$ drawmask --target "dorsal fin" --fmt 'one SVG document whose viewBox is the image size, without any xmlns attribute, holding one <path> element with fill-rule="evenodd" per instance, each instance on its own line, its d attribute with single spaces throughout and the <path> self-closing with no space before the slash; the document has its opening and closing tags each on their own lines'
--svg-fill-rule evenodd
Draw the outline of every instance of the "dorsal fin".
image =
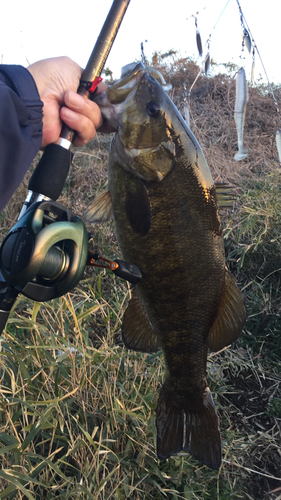
<svg viewBox="0 0 281 500">
<path fill-rule="evenodd" d="M 236 199 L 234 195 L 232 193 L 233 186 L 223 183 L 215 183 L 215 187 L 216 193 L 217 203 L 220 209 L 221 208 L 231 208 L 233 205 L 234 200 Z"/>
</svg>

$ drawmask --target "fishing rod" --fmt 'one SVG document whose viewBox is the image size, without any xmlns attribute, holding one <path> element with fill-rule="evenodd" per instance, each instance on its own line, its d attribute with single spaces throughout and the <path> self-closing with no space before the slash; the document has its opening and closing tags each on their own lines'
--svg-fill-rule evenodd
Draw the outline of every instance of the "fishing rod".
<svg viewBox="0 0 281 500">
<path fill-rule="evenodd" d="M 119 260 L 111 261 L 89 251 L 88 247 L 89 235 L 81 218 L 56 201 L 60 195 L 69 171 L 73 156 L 71 146 L 76 133 L 63 123 L 59 141 L 47 146 L 30 180 L 28 194 L 17 222 L 5 238 L 0 249 L 0 334 L 4 328 L 12 307 L 19 293 L 35 301 L 47 301 L 65 294 L 75 287 L 80 280 L 87 265 L 109 268 L 116 275 L 134 284 L 141 279 L 140 271 L 132 264 Z M 101 80 L 100 76 L 130 1 L 131 0 L 114 0 L 81 78 L 77 93 L 89 99 L 93 99 L 97 86 Z"/>
<path fill-rule="evenodd" d="M 74 138 L 74 133 L 68 126 L 64 124 L 61 131 L 60 137 L 56 144 L 51 144 L 46 147 L 44 153 L 35 170 L 29 182 L 29 192 L 20 216 L 21 217 L 30 204 L 40 200 L 48 198 L 54 200 L 58 198 L 63 188 L 71 163 L 73 154 L 69 151 Z M 82 75 L 77 93 L 92 100 L 98 84 L 101 81 L 100 76 L 130 1 L 131 0 L 114 0 L 85 69 Z"/>
</svg>

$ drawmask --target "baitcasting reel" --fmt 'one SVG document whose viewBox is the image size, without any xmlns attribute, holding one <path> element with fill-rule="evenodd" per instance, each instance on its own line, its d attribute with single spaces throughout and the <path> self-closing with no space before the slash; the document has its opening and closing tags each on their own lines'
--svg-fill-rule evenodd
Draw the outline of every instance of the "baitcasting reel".
<svg viewBox="0 0 281 500">
<path fill-rule="evenodd" d="M 20 293 L 35 301 L 43 302 L 64 295 L 75 287 L 82 277 L 86 265 L 109 268 L 115 274 L 133 284 L 137 283 L 141 278 L 141 273 L 135 265 L 119 260 L 111 261 L 89 251 L 88 246 L 89 235 L 81 218 L 77 216 L 60 204 L 51 200 L 33 203 L 8 234 L 2 244 L 0 251 L 0 332 L 3 330 L 17 296 Z"/>
</svg>

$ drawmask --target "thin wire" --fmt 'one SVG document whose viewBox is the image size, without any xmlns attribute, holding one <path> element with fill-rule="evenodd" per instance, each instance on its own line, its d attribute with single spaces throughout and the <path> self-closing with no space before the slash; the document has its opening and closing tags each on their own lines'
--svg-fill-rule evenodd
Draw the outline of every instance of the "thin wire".
<svg viewBox="0 0 281 500">
<path fill-rule="evenodd" d="M 190 112 L 190 98 L 191 92 L 198 79 L 202 72 L 202 67 L 201 67 L 189 89 L 190 90 L 187 90 L 186 83 L 187 82 L 183 83 L 183 92 L 182 99 L 180 104 L 182 108 L 187 101 L 188 103 L 188 109 Z M 231 0 L 227 0 L 227 1 L 215 24 L 212 29 L 211 33 L 210 33 L 208 38 L 205 43 L 204 47 L 204 49 L 208 43 L 208 51 L 210 47 L 210 40 L 213 33 L 225 10 L 227 6 Z M 197 29 L 197 18 L 195 15 L 195 25 Z M 197 64 L 199 58 L 199 56 L 196 61 Z"/>
<path fill-rule="evenodd" d="M 240 12 L 241 18 L 242 23 L 244 24 L 243 20 L 244 20 L 248 31 L 254 43 L 254 47 L 260 59 L 268 84 L 268 86 L 271 92 L 274 104 L 276 108 L 277 113 L 280 119 L 280 111 L 276 97 L 275 97 L 273 88 L 270 82 L 264 65 L 259 51 L 257 46 L 251 33 L 249 26 L 243 13 L 242 9 L 240 5 L 239 0 L 236 0 Z"/>
<path fill-rule="evenodd" d="M 211 32 L 208 38 L 205 43 L 204 48 L 205 48 L 208 43 L 208 49 L 210 45 L 210 39 L 214 31 L 224 12 L 227 6 L 230 2 L 232 0 L 227 0 L 227 1 L 224 7 L 215 24 L 213 27 Z M 187 92 L 186 90 L 186 86 L 184 85 L 185 94 L 184 97 L 184 102 L 188 96 L 189 98 L 190 96 L 191 91 L 195 84 L 202 70 L 200 70 L 190 88 Z M 199 58 L 199 56 L 196 61 L 197 64 Z M 197 19 L 196 17 L 196 21 L 197 23 Z"/>
<path fill-rule="evenodd" d="M 210 38 L 217 25 L 225 10 L 228 4 L 231 0 L 228 0 L 220 15 L 213 28 L 210 35 L 209 34 L 209 38 Z M 205 46 L 207 45 L 208 41 L 208 39 L 205 44 Z"/>
<path fill-rule="evenodd" d="M 200 75 L 202 71 L 202 69 L 200 69 L 196 77 L 189 90 L 188 91 L 188 98 L 190 95 L 191 91 Z"/>
</svg>

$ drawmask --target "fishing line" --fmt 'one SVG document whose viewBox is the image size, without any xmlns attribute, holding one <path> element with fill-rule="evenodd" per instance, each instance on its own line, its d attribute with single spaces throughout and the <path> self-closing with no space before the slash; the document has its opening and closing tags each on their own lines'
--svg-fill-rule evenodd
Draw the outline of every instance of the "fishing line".
<svg viewBox="0 0 281 500">
<path fill-rule="evenodd" d="M 211 39 L 212 35 L 218 24 L 227 6 L 231 1 L 232 0 L 227 0 L 227 1 L 217 20 L 214 26 L 213 27 L 211 32 L 204 45 L 204 49 L 208 44 L 208 50 L 210 47 Z M 197 63 L 199 58 L 197 58 L 196 63 Z M 194 85 L 194 83 L 193 83 L 191 89 Z M 196 81 L 198 77 L 197 75 L 196 79 Z"/>
<path fill-rule="evenodd" d="M 202 68 L 201 67 L 193 82 L 188 91 L 184 82 L 183 87 L 184 91 L 183 96 L 181 103 L 181 105 L 183 108 L 185 103 L 188 99 L 189 103 L 189 109 L 190 107 L 190 95 L 193 88 L 199 77 L 202 72 Z M 204 48 L 208 45 L 208 51 L 210 49 L 211 37 L 219 22 L 226 8 L 231 1 L 232 0 L 227 0 L 227 1 L 216 22 L 212 29 L 212 30 L 207 39 L 205 43 Z M 195 17 L 195 25 L 197 29 L 197 17 L 193 16 Z M 200 56 L 196 60 L 195 64 L 197 64 L 198 60 Z M 208 52 L 207 57 L 209 56 L 210 58 L 209 52 Z M 206 63 L 206 58 L 205 60 L 205 65 Z M 206 70 L 205 73 L 206 75 Z"/>
<path fill-rule="evenodd" d="M 251 52 L 251 38 L 248 31 L 247 30 L 244 21 L 244 17 L 242 11 L 242 10 L 239 5 L 240 17 L 241 24 L 243 31 L 242 46 L 241 55 L 240 57 L 241 59 L 244 52 L 245 44 L 247 47 L 250 54 Z"/>
<path fill-rule="evenodd" d="M 280 111 L 276 97 L 275 97 L 273 88 L 269 80 L 264 64 L 257 46 L 251 33 L 251 31 L 245 17 L 240 4 L 238 0 L 236 0 L 239 9 L 241 21 L 243 19 L 242 23 L 246 25 L 247 30 L 250 35 L 252 40 L 254 43 L 254 48 L 256 51 L 258 55 L 265 74 L 272 97 L 279 119 L 281 118 L 280 115 Z"/>
<path fill-rule="evenodd" d="M 195 79 L 190 88 L 188 91 L 188 96 L 186 97 L 190 97 L 191 90 L 192 90 L 197 80 L 202 72 L 202 68 L 200 68 L 198 73 L 196 77 L 195 78 Z"/>
<path fill-rule="evenodd" d="M 223 9 L 221 13 L 212 30 L 204 46 L 204 48 L 207 44 L 213 33 L 213 32 L 215 29 L 225 10 L 227 6 L 230 2 L 232 0 L 228 0 Z"/>
<path fill-rule="evenodd" d="M 232 0 L 227 0 L 227 1 L 217 20 L 214 26 L 213 27 L 211 32 L 204 45 L 204 49 L 208 43 L 209 46 L 210 45 L 211 37 L 219 22 L 227 6 Z M 197 17 L 193 16 L 196 20 L 196 28 L 197 26 Z M 194 62 L 197 63 L 199 58 L 199 57 L 196 58 L 198 59 Z"/>
</svg>

